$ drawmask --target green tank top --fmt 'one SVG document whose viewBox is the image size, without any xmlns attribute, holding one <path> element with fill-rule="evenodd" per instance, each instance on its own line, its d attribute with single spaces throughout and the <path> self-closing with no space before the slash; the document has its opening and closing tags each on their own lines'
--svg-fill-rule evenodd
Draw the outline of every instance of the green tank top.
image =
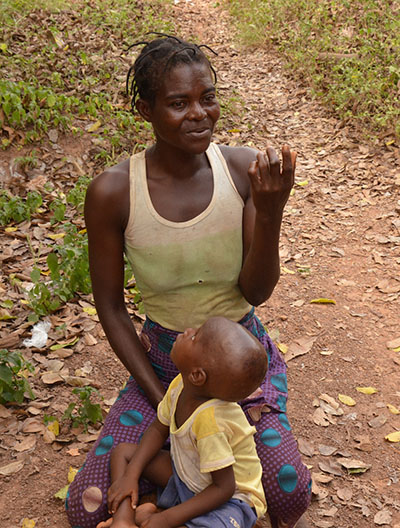
<svg viewBox="0 0 400 528">
<path fill-rule="evenodd" d="M 194 218 L 185 222 L 172 222 L 160 216 L 153 206 L 147 185 L 145 151 L 132 156 L 130 162 L 130 214 L 125 233 L 125 252 L 132 267 L 138 288 L 141 292 L 146 314 L 152 320 L 169 329 L 182 331 L 189 327 L 196 328 L 211 316 L 224 316 L 237 322 L 252 308 L 243 297 L 238 286 L 238 278 L 241 270 L 243 253 L 242 242 L 242 232 L 243 202 L 234 184 L 225 161 L 217 145 L 211 143 L 206 152 L 213 172 L 214 186 L 212 199 L 204 211 Z"/>
</svg>

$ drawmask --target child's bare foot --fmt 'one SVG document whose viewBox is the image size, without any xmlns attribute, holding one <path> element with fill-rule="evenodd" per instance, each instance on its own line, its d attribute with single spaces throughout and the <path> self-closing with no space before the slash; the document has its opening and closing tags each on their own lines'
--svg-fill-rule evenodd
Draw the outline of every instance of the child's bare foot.
<svg viewBox="0 0 400 528">
<path fill-rule="evenodd" d="M 111 525 L 112 527 L 113 519 L 111 516 L 108 520 L 104 521 L 101 522 L 97 524 L 96 528 L 109 528 Z"/>
<path fill-rule="evenodd" d="M 99 523 L 96 527 L 97 528 L 138 528 L 138 527 L 135 523 L 124 520 L 119 520 L 112 517 L 107 520 Z"/>
<path fill-rule="evenodd" d="M 153 514 L 157 512 L 158 510 L 155 504 L 151 503 L 145 503 L 140 505 L 136 508 L 135 517 L 136 522 L 139 526 L 144 522 Z"/>
</svg>

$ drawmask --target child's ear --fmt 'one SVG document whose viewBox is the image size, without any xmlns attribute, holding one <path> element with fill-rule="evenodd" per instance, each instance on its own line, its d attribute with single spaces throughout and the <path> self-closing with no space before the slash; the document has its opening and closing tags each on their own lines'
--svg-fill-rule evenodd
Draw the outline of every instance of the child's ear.
<svg viewBox="0 0 400 528">
<path fill-rule="evenodd" d="M 136 101 L 135 106 L 136 108 L 139 113 L 146 121 L 151 122 L 151 108 L 149 102 L 143 99 L 140 98 Z"/>
<path fill-rule="evenodd" d="M 197 368 L 192 369 L 188 377 L 190 382 L 195 386 L 201 386 L 205 384 L 207 379 L 207 375 L 203 368 L 199 367 L 195 367 Z"/>
</svg>

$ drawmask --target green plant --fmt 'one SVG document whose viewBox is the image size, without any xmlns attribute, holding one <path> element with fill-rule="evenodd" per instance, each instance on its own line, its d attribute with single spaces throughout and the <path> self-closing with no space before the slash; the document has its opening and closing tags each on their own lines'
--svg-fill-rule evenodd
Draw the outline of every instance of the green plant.
<svg viewBox="0 0 400 528">
<path fill-rule="evenodd" d="M 359 124 L 367 131 L 377 134 L 385 130 L 400 138 L 400 98 L 399 93 L 400 71 L 398 59 L 400 51 L 400 22 L 399 11 L 391 0 L 358 0 L 351 2 L 342 2 L 338 0 L 300 0 L 291 4 L 288 10 L 285 0 L 227 0 L 236 19 L 241 38 L 248 45 L 275 45 L 285 58 L 290 73 L 310 85 L 314 93 L 333 109 L 344 119 L 350 119 Z"/>
<path fill-rule="evenodd" d="M 61 243 L 55 245 L 54 250 L 48 254 L 46 261 L 50 275 L 50 280 L 42 277 L 41 271 L 36 265 L 31 273 L 31 279 L 34 285 L 28 292 L 30 306 L 38 316 L 46 315 L 58 309 L 61 305 L 69 300 L 77 293 L 87 294 L 91 292 L 91 286 L 89 270 L 87 239 L 86 232 L 79 231 L 73 223 L 65 223 L 63 227 L 66 233 Z"/>
<path fill-rule="evenodd" d="M 26 377 L 28 372 L 33 372 L 34 368 L 32 364 L 25 360 L 21 353 L 17 352 L 11 352 L 5 349 L 0 349 L 0 403 L 2 404 L 10 402 L 22 403 L 25 397 L 33 400 L 35 396 Z"/>
<path fill-rule="evenodd" d="M 71 402 L 62 417 L 62 420 L 72 420 L 73 427 L 83 426 L 84 430 L 87 431 L 89 424 L 95 425 L 103 420 L 103 417 L 100 404 L 91 402 L 92 395 L 100 395 L 98 390 L 90 386 L 80 388 L 74 388 L 71 392 L 79 397 L 79 407 L 76 403 Z"/>
<path fill-rule="evenodd" d="M 40 194 L 34 191 L 27 194 L 26 199 L 18 196 L 14 196 L 7 191 L 3 190 L 0 193 L 0 225 L 6 225 L 13 221 L 17 223 L 30 219 L 32 214 L 42 205 L 43 200 Z"/>
</svg>

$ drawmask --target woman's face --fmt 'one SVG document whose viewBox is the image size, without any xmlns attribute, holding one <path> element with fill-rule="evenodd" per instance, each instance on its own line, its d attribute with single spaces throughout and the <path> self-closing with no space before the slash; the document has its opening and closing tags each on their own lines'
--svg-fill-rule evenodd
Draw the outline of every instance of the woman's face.
<svg viewBox="0 0 400 528">
<path fill-rule="evenodd" d="M 220 109 L 210 69 L 207 63 L 193 63 L 189 64 L 181 64 L 168 71 L 162 84 L 156 95 L 154 106 L 148 106 L 148 114 L 147 119 L 152 123 L 157 141 L 190 153 L 202 153 L 208 148 L 215 126 L 220 114 Z"/>
</svg>

